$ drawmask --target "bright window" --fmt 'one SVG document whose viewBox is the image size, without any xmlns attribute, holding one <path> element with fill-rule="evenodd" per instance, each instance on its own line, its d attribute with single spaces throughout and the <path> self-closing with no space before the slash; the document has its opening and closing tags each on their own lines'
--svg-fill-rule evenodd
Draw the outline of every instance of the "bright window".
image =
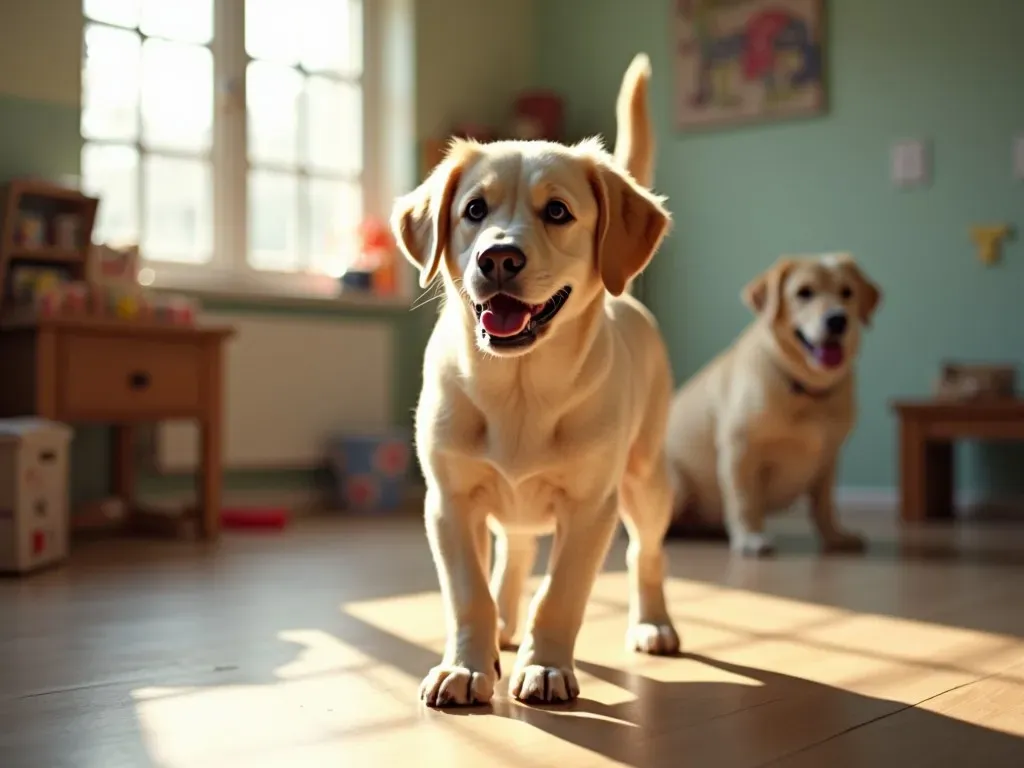
<svg viewBox="0 0 1024 768">
<path fill-rule="evenodd" d="M 262 280 L 298 284 L 305 278 L 341 275 L 356 252 L 355 231 L 363 216 L 366 175 L 363 56 L 365 31 L 361 0 L 84 0 L 85 25 L 81 130 L 83 188 L 102 197 L 95 233 L 97 241 L 138 241 L 145 260 L 158 276 L 170 275 L 191 283 Z"/>
</svg>

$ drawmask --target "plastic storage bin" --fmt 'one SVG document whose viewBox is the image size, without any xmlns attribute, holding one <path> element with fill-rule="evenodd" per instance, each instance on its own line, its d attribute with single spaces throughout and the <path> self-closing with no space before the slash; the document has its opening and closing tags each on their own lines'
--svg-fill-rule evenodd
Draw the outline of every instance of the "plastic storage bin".
<svg viewBox="0 0 1024 768">
<path fill-rule="evenodd" d="M 64 561 L 68 552 L 68 451 L 72 431 L 67 425 L 35 418 L 0 420 L 0 573 L 25 573 Z"/>
<path fill-rule="evenodd" d="M 400 430 L 384 434 L 362 434 L 338 435 L 331 440 L 329 451 L 329 462 L 334 478 L 338 504 L 343 510 L 360 513 L 387 513 L 397 509 L 405 502 L 411 449 L 408 434 Z"/>
</svg>

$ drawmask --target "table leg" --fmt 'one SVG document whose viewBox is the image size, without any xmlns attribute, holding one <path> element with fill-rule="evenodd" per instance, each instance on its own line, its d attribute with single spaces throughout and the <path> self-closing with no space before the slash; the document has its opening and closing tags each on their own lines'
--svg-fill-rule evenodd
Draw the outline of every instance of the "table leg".
<svg viewBox="0 0 1024 768">
<path fill-rule="evenodd" d="M 951 441 L 938 441 L 925 442 L 925 509 L 927 520 L 951 520 L 955 517 L 954 500 L 955 476 L 954 447 Z"/>
<path fill-rule="evenodd" d="M 212 346 L 208 349 L 207 358 L 206 403 L 205 414 L 200 424 L 199 507 L 201 533 L 204 538 L 215 539 L 219 536 L 220 530 L 223 474 L 222 414 L 222 366 L 220 346 Z"/>
<path fill-rule="evenodd" d="M 203 537 L 209 539 L 216 539 L 220 531 L 222 484 L 222 455 L 221 432 L 219 420 L 210 418 L 201 423 L 200 428 L 201 451 L 199 473 L 199 508 L 201 532 Z"/>
<path fill-rule="evenodd" d="M 911 420 L 905 420 L 900 426 L 900 508 L 901 520 L 906 523 L 923 522 L 930 519 L 948 519 L 953 516 L 954 464 L 952 443 L 929 441 L 921 425 Z"/>
<path fill-rule="evenodd" d="M 113 442 L 111 476 L 111 481 L 113 493 L 124 505 L 126 514 L 130 517 L 133 513 L 136 503 L 136 493 L 134 429 L 129 425 L 118 425 L 112 428 Z"/>
</svg>

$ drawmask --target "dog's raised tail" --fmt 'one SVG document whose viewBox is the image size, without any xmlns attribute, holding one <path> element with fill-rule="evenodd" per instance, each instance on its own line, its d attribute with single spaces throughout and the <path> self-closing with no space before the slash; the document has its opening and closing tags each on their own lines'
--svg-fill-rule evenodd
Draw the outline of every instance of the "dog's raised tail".
<svg viewBox="0 0 1024 768">
<path fill-rule="evenodd" d="M 619 165 L 627 169 L 638 183 L 649 188 L 653 185 L 654 165 L 654 137 L 649 113 L 648 98 L 648 85 L 651 74 L 650 58 L 644 53 L 639 53 L 633 59 L 625 73 L 618 96 L 616 110 L 617 123 L 614 156 Z"/>
</svg>

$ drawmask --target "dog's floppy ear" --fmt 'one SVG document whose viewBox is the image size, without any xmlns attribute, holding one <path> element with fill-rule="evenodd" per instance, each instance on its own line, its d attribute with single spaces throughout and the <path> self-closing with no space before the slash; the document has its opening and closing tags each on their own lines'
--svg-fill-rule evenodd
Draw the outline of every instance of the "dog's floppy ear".
<svg viewBox="0 0 1024 768">
<path fill-rule="evenodd" d="M 743 302 L 756 314 L 772 321 L 776 318 L 781 307 L 781 298 L 782 286 L 786 276 L 791 270 L 794 263 L 791 259 L 783 258 L 776 262 L 770 269 L 763 273 L 746 285 L 741 294 Z"/>
<path fill-rule="evenodd" d="M 438 272 L 443 254 L 449 243 L 451 202 L 463 168 L 474 148 L 469 142 L 455 142 L 445 158 L 419 187 L 395 201 L 390 221 L 392 231 L 403 255 L 420 271 L 419 286 L 426 289 Z"/>
<path fill-rule="evenodd" d="M 878 285 L 869 279 L 857 264 L 852 255 L 843 253 L 833 257 L 837 263 L 852 275 L 856 284 L 854 288 L 858 309 L 858 316 L 862 324 L 869 326 L 872 318 L 882 299 L 882 292 Z"/>
<path fill-rule="evenodd" d="M 596 159 L 591 184 L 598 206 L 598 217 L 595 246 L 598 269 L 606 290 L 614 296 L 621 295 L 631 279 L 645 267 L 657 250 L 669 227 L 670 215 L 663 204 L 663 199 L 637 184 L 626 172 L 621 171 L 602 159 Z"/>
</svg>

